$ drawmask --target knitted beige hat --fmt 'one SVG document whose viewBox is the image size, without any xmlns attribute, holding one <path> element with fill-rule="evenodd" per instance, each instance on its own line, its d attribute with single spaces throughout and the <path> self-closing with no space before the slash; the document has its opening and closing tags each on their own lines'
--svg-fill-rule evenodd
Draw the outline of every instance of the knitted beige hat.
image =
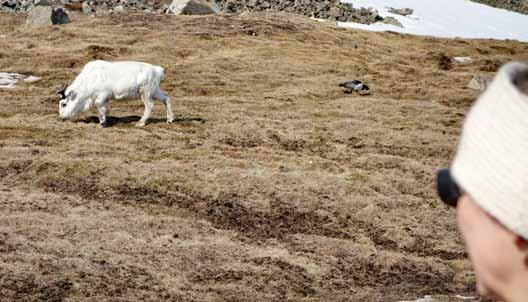
<svg viewBox="0 0 528 302">
<path fill-rule="evenodd" d="M 470 195 L 475 202 L 509 229 L 528 240 L 528 64 L 513 62 L 502 67 L 486 91 L 479 98 L 471 109 L 466 118 L 456 155 L 451 167 L 453 177 L 462 190 Z"/>
</svg>

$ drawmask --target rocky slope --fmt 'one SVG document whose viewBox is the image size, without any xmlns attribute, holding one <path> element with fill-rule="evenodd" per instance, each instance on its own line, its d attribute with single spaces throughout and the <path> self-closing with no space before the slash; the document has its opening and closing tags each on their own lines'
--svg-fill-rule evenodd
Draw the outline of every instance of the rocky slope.
<svg viewBox="0 0 528 302">
<path fill-rule="evenodd" d="M 342 3 L 338 0 L 269 0 L 218 0 L 217 2 L 226 12 L 259 11 L 265 11 L 267 10 L 291 12 L 317 18 L 334 20 L 346 22 L 354 22 L 368 24 L 383 20 L 378 14 L 376 10 L 364 8 L 354 8 L 352 4 Z"/>
<path fill-rule="evenodd" d="M 222 8 L 224 12 L 231 13 L 251 12 L 260 11 L 282 11 L 294 13 L 316 18 L 347 22 L 354 22 L 368 24 L 383 20 L 376 10 L 364 8 L 355 8 L 350 4 L 342 3 L 338 0 L 325 0 L 321 1 L 311 0 L 244 0 L 240 1 L 228 0 L 220 0 L 216 3 Z M 126 10 L 163 13 L 169 12 L 169 7 L 170 1 L 148 0 L 90 0 L 86 1 L 72 0 L 0 0 L 0 11 L 11 12 L 27 12 L 36 5 L 46 5 L 51 3 L 64 6 L 69 10 L 75 10 L 90 14 L 95 13 L 100 15 L 115 12 L 121 12 Z"/>
<path fill-rule="evenodd" d="M 525 14 L 528 14 L 528 0 L 472 0 L 472 1 L 480 3 L 499 8 L 501 8 Z"/>
</svg>

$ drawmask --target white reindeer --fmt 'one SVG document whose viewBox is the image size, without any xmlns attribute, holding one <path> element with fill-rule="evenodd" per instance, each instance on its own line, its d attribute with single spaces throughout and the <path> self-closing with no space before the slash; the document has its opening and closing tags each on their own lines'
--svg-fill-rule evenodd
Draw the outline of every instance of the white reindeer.
<svg viewBox="0 0 528 302">
<path fill-rule="evenodd" d="M 140 62 L 127 61 L 117 62 L 110 62 L 97 60 L 87 63 L 71 85 L 57 92 L 61 98 L 59 105 L 59 115 L 62 120 L 71 119 L 78 113 L 88 111 L 94 104 L 97 108 L 99 113 L 99 120 L 102 127 L 107 125 L 106 116 L 108 112 L 108 100 L 113 99 L 136 99 L 140 97 L 145 106 L 143 115 L 137 124 L 138 127 L 144 127 L 151 114 L 153 105 L 153 98 L 165 103 L 167 115 L 167 123 L 173 123 L 174 115 L 172 111 L 170 98 L 159 86 L 164 77 L 164 71 L 162 67 Z"/>
</svg>

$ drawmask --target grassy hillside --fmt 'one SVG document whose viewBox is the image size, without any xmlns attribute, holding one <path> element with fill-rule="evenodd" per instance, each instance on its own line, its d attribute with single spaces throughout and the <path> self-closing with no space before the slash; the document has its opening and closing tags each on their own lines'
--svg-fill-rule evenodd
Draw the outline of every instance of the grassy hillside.
<svg viewBox="0 0 528 302">
<path fill-rule="evenodd" d="M 260 13 L 240 16 L 171 16 L 151 14 L 120 14 L 96 18 L 75 13 L 69 25 L 24 31 L 22 16 L 0 15 L 0 70 L 27 73 L 43 77 L 41 81 L 0 92 L 0 295 L 4 301 L 395 301 L 434 295 L 474 295 L 474 278 L 455 225 L 455 213 L 438 202 L 433 184 L 436 169 L 447 165 L 453 153 L 463 117 L 478 93 L 465 87 L 474 73 L 492 75 L 503 61 L 526 58 L 528 44 L 510 41 L 442 39 L 340 29 L 306 18 L 286 14 Z M 86 62 L 95 59 L 147 61 L 167 68 L 162 87 L 172 96 L 177 123 L 166 125 L 163 105 L 154 106 L 155 118 L 143 129 L 133 127 L 144 109 L 140 101 L 111 102 L 111 128 L 99 127 L 94 109 L 71 122 L 57 122 L 58 103 L 54 88 L 72 80 Z M 372 95 L 345 95 L 336 84 L 353 79 L 362 79 L 372 88 Z M 445 56 L 470 56 L 475 60 L 469 65 L 445 65 Z"/>
</svg>

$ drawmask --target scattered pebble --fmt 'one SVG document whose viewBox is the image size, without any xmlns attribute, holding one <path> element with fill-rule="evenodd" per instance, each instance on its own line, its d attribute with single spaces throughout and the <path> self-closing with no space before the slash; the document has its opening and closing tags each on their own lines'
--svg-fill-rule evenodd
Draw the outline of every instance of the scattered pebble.
<svg viewBox="0 0 528 302">
<path fill-rule="evenodd" d="M 488 76 L 477 74 L 475 74 L 470 81 L 467 86 L 469 88 L 475 90 L 484 91 L 487 87 L 491 81 L 491 78 Z"/>
</svg>

